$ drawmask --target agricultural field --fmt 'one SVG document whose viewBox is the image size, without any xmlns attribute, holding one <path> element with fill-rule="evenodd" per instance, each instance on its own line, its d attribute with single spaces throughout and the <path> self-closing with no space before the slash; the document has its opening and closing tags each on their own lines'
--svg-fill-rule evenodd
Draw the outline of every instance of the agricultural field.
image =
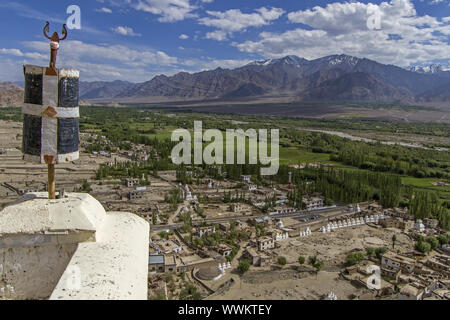
<svg viewBox="0 0 450 320">
<path fill-rule="evenodd" d="M 359 189 L 342 191 L 348 198 L 334 191 L 334 187 L 323 185 L 334 200 L 363 200 L 378 199 L 381 193 L 396 193 L 393 204 L 408 205 L 412 192 L 421 192 L 428 201 L 433 201 L 426 194 L 431 193 L 436 198 L 436 202 L 446 210 L 450 207 L 450 153 L 448 152 L 450 135 L 450 124 L 438 123 L 381 121 L 356 119 L 325 119 L 295 118 L 283 116 L 271 116 L 201 113 L 181 108 L 171 109 L 135 106 L 137 107 L 81 107 L 80 128 L 81 132 L 98 134 L 107 138 L 119 148 L 127 150 L 128 142 L 143 144 L 157 150 L 160 156 L 159 160 L 149 159 L 139 172 L 149 172 L 149 170 L 178 170 L 177 166 L 170 161 L 171 150 L 178 143 L 170 141 L 173 130 L 180 128 L 186 129 L 192 134 L 194 127 L 194 121 L 202 121 L 202 129 L 218 129 L 224 134 L 227 129 L 257 130 L 278 128 L 280 137 L 280 170 L 274 179 L 280 183 L 287 183 L 288 165 L 302 165 L 309 164 L 330 166 L 341 172 L 345 172 L 349 179 L 366 179 L 365 175 L 378 174 L 368 180 L 365 193 L 351 195 Z M 0 119 L 15 121 L 21 121 L 20 109 L 12 108 L 5 108 L 0 111 Z M 240 174 L 254 174 L 259 171 L 248 166 L 232 169 L 237 178 Z M 106 146 L 99 140 L 93 144 L 92 149 L 99 151 Z M 244 150 L 248 156 L 249 142 L 247 138 L 244 149 L 235 148 L 235 154 Z M 327 173 L 329 180 L 336 184 L 339 179 L 333 178 L 336 173 Z M 392 185 L 384 187 L 378 182 L 388 179 Z M 325 173 L 311 172 L 310 174 L 318 179 Z M 388 139 L 398 135 L 401 139 Z M 262 184 L 264 179 L 255 176 Z M 210 143 L 203 141 L 203 148 Z M 374 185 L 369 180 L 379 181 Z M 416 108 L 417 113 L 423 109 Z M 223 146 L 226 155 L 225 142 Z M 269 142 L 268 148 L 271 153 Z"/>
</svg>

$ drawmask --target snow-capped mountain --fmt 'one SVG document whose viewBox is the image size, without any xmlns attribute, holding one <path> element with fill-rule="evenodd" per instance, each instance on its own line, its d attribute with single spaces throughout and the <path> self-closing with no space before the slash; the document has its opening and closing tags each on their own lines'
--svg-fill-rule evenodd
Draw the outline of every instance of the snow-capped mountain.
<svg viewBox="0 0 450 320">
<path fill-rule="evenodd" d="M 305 64 L 309 60 L 292 55 L 290 55 L 285 57 L 277 59 L 270 59 L 258 61 L 251 62 L 246 66 L 270 66 L 278 64 L 290 65 L 292 66 L 299 67 Z"/>
<path fill-rule="evenodd" d="M 446 71 L 442 65 L 438 64 L 430 64 L 432 65 L 424 66 L 414 66 L 409 68 L 410 71 L 426 74 L 435 74 Z"/>
<path fill-rule="evenodd" d="M 408 70 L 392 65 L 387 65 L 371 60 L 341 54 L 310 60 L 291 55 L 282 58 L 257 61 L 232 70 L 219 68 L 214 70 L 192 73 L 182 72 L 170 77 L 161 75 L 143 83 L 133 84 L 116 82 L 108 83 L 80 83 L 80 97 L 88 99 L 119 99 L 123 101 L 160 101 L 230 99 L 249 99 L 266 97 L 273 99 L 290 97 L 294 100 L 329 101 L 367 101 L 412 103 L 418 98 L 426 96 L 431 102 L 434 98 L 434 90 L 443 90 L 450 81 L 447 76 L 450 72 L 445 71 L 441 66 L 436 65 Z"/>
</svg>

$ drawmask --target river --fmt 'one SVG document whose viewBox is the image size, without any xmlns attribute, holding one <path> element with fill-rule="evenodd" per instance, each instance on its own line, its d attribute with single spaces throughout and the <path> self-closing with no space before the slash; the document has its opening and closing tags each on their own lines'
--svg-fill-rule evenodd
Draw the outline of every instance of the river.
<svg viewBox="0 0 450 320">
<path fill-rule="evenodd" d="M 324 130 L 314 129 L 301 129 L 301 130 L 313 132 L 317 132 L 324 133 L 341 137 L 349 139 L 353 141 L 360 141 L 368 143 L 375 143 L 380 142 L 381 144 L 390 145 L 399 145 L 407 147 L 420 148 L 428 150 L 447 151 L 450 149 L 446 148 L 433 148 L 435 149 L 428 148 L 420 144 L 414 143 L 399 142 L 389 141 L 382 141 L 366 138 L 354 136 L 343 132 L 335 131 Z"/>
</svg>

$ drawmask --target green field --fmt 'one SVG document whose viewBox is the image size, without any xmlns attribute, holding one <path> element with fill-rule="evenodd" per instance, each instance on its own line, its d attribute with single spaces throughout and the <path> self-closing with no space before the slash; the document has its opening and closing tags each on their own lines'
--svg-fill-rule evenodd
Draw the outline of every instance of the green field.
<svg viewBox="0 0 450 320">
<path fill-rule="evenodd" d="M 433 178 L 422 178 L 406 177 L 402 177 L 402 183 L 405 185 L 411 186 L 417 189 L 438 192 L 442 198 L 450 199 L 450 180 Z M 445 182 L 449 185 L 445 186 L 439 186 L 432 184 L 438 182 Z"/>
<path fill-rule="evenodd" d="M 280 147 L 280 164 L 289 164 L 290 161 L 292 161 L 292 164 L 307 163 L 319 162 L 324 163 L 330 163 L 329 154 L 316 153 L 310 152 L 303 149 L 290 147 L 286 148 Z"/>
</svg>

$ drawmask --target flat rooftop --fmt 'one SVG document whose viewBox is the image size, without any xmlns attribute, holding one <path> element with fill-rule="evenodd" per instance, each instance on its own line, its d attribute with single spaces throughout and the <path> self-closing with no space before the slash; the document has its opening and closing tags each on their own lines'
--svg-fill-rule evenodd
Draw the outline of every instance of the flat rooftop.
<svg viewBox="0 0 450 320">
<path fill-rule="evenodd" d="M 405 264 L 415 264 L 416 261 L 414 259 L 399 255 L 388 251 L 382 256 L 384 257 L 391 260 Z"/>
<path fill-rule="evenodd" d="M 150 255 L 149 258 L 149 263 L 150 265 L 155 264 L 164 264 L 165 262 L 164 255 Z"/>
</svg>

